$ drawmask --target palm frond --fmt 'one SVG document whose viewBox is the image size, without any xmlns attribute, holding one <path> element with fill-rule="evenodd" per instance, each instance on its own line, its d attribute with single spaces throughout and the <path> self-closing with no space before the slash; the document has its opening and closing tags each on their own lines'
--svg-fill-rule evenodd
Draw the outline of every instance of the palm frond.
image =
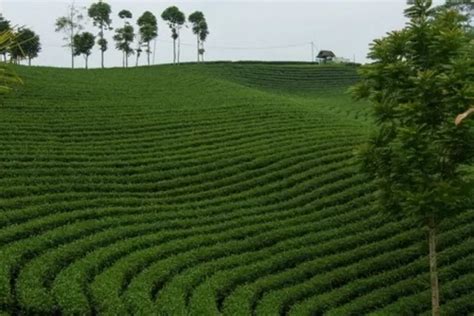
<svg viewBox="0 0 474 316">
<path fill-rule="evenodd" d="M 0 95 L 8 93 L 12 90 L 12 86 L 19 84 L 23 84 L 23 82 L 19 76 L 12 70 L 10 66 L 3 62 L 0 62 Z M 19 45 L 16 40 L 17 37 L 13 30 L 8 30 L 0 33 L 0 51 L 4 51 L 14 45 Z"/>
</svg>

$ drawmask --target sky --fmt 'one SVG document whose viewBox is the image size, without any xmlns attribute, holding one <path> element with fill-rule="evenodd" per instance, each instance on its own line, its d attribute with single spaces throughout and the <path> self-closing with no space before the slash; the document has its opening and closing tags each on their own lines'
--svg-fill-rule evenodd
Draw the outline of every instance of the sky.
<svg viewBox="0 0 474 316">
<path fill-rule="evenodd" d="M 209 26 L 210 34 L 205 44 L 207 61 L 224 60 L 233 60 L 311 61 L 312 55 L 311 41 L 316 52 L 322 49 L 331 50 L 338 56 L 361 62 L 367 62 L 366 58 L 370 43 L 390 31 L 402 28 L 406 22 L 402 12 L 406 6 L 406 0 L 298 0 L 294 1 L 256 0 L 190 0 L 172 1 L 150 0 L 106 0 L 112 7 L 113 27 L 121 27 L 123 22 L 116 16 L 120 10 L 125 9 L 132 11 L 134 21 L 146 10 L 153 12 L 158 18 L 159 35 L 156 43 L 155 64 L 172 63 L 172 44 L 171 33 L 168 27 L 160 17 L 163 10 L 172 5 L 178 6 L 187 16 L 198 9 L 205 14 Z M 15 25 L 30 27 L 40 36 L 42 47 L 39 57 L 33 60 L 32 64 L 60 67 L 70 67 L 69 49 L 64 46 L 63 34 L 55 32 L 55 22 L 58 17 L 66 15 L 71 0 L 0 0 L 0 12 Z M 189 27 L 181 32 L 181 61 L 196 61 L 196 39 Z M 105 67 L 122 66 L 122 54 L 114 48 L 113 37 L 114 31 L 109 31 L 106 36 L 109 41 L 109 49 L 105 54 Z M 100 52 L 96 46 L 89 60 L 90 67 L 100 67 Z M 77 7 L 88 7 L 95 0 L 75 0 Z M 85 26 L 87 31 L 97 34 L 98 30 L 88 21 Z M 76 65 L 83 66 L 84 62 L 83 57 L 76 57 Z M 147 60 L 143 55 L 139 64 L 144 64 Z M 434 1 L 439 4 L 442 0 Z"/>
</svg>

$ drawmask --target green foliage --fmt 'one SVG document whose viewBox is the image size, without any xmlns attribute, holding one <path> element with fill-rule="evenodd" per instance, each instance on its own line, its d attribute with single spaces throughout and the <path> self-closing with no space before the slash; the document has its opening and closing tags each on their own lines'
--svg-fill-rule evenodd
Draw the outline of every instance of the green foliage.
<svg viewBox="0 0 474 316">
<path fill-rule="evenodd" d="M 164 10 L 161 16 L 163 20 L 167 22 L 171 29 L 175 29 L 185 23 L 185 17 L 184 13 L 179 10 L 180 9 L 175 6 L 171 6 Z"/>
<path fill-rule="evenodd" d="M 11 29 L 10 21 L 5 19 L 5 18 L 1 13 L 0 15 L 0 32 L 2 33 Z"/>
<path fill-rule="evenodd" d="M 133 16 L 131 12 L 127 10 L 121 10 L 118 15 L 120 17 L 118 18 L 125 19 L 131 19 Z"/>
<path fill-rule="evenodd" d="M 106 3 L 101 0 L 98 2 L 93 4 L 89 7 L 88 12 L 89 17 L 93 20 L 93 24 L 98 27 L 100 31 L 99 31 L 97 43 L 101 51 L 101 65 L 104 69 L 104 53 L 108 48 L 108 43 L 104 36 L 104 31 L 108 29 L 111 30 L 111 25 L 112 21 L 110 17 L 111 9 L 110 5 Z"/>
<path fill-rule="evenodd" d="M 139 31 L 142 43 L 143 42 L 149 42 L 157 37 L 158 33 L 157 20 L 153 13 L 147 11 L 142 14 L 137 21 L 137 23 L 139 27 Z"/>
<path fill-rule="evenodd" d="M 64 41 L 66 42 L 66 46 L 70 48 L 71 52 L 71 67 L 74 68 L 74 36 L 84 29 L 84 27 L 82 24 L 84 17 L 80 9 L 74 6 L 74 1 L 68 8 L 68 15 L 60 17 L 56 20 L 55 27 L 55 31 L 64 33 Z"/>
<path fill-rule="evenodd" d="M 188 20 L 189 22 L 193 24 L 193 31 L 196 35 L 198 33 L 198 29 L 196 28 L 195 28 L 198 24 L 200 22 L 204 20 L 205 20 L 204 14 L 200 11 L 196 11 L 189 15 Z"/>
<path fill-rule="evenodd" d="M 199 11 L 196 11 L 189 16 L 188 19 L 189 22 L 192 23 L 192 27 L 193 33 L 197 36 L 198 40 L 197 48 L 198 52 L 198 56 L 201 56 L 205 53 L 205 50 L 203 44 L 209 34 L 208 26 L 205 18 L 203 13 Z M 198 58 L 198 63 L 199 61 L 199 57 Z"/>
<path fill-rule="evenodd" d="M 197 11 L 193 13 L 188 17 L 188 21 L 192 23 L 192 30 L 194 34 L 198 36 L 201 41 L 205 41 L 209 33 L 208 26 L 205 18 L 203 13 L 199 11 Z"/>
<path fill-rule="evenodd" d="M 95 36 L 92 34 L 88 32 L 83 32 L 83 33 L 75 35 L 73 40 L 74 54 L 75 56 L 84 55 L 85 61 L 85 67 L 87 70 L 88 66 L 88 58 L 91 54 L 92 53 L 92 49 L 95 43 Z"/>
<path fill-rule="evenodd" d="M 178 45 L 178 56 L 176 53 L 176 41 L 179 37 L 180 33 L 180 29 L 181 29 L 186 20 L 184 13 L 179 10 L 176 6 L 171 6 L 164 10 L 161 16 L 164 21 L 166 21 L 168 25 L 171 30 L 171 36 L 173 40 L 173 63 L 179 62 L 179 42 Z"/>
<path fill-rule="evenodd" d="M 137 21 L 139 27 L 140 43 L 146 43 L 146 52 L 148 56 L 148 65 L 150 65 L 150 61 L 151 47 L 150 42 L 158 36 L 158 31 L 157 20 L 154 14 L 148 11 L 147 11 L 142 14 Z M 141 48 L 137 49 L 137 63 L 140 51 L 141 53 Z"/>
<path fill-rule="evenodd" d="M 473 48 L 463 26 L 464 17 L 452 9 L 435 12 L 431 9 L 431 1 L 419 0 L 405 11 L 410 21 L 404 30 L 389 33 L 387 37 L 374 41 L 369 54 L 375 63 L 362 67 L 360 74 L 363 80 L 352 89 L 357 98 L 367 98 L 373 102 L 378 132 L 362 151 L 364 162 L 364 169 L 376 178 L 380 191 L 380 201 L 385 209 L 394 213 L 408 213 L 424 220 L 432 215 L 439 220 L 465 208 L 469 196 L 466 192 L 466 184 L 459 167 L 472 159 L 473 141 L 471 131 L 467 126 L 455 127 L 454 120 L 456 115 L 466 110 L 474 100 Z"/>
<path fill-rule="evenodd" d="M 38 55 L 41 50 L 41 45 L 39 36 L 33 31 L 27 28 L 20 28 L 17 32 L 15 45 L 11 45 L 8 51 L 12 59 L 18 62 L 19 61 L 27 58 L 29 62 Z"/>
<path fill-rule="evenodd" d="M 3 16 L 4 15 L 0 14 L 0 34 L 5 32 L 11 29 L 10 21 L 6 20 Z M 0 47 L 0 54 L 4 55 L 4 62 L 6 62 L 6 57 L 7 49 L 4 47 Z"/>
<path fill-rule="evenodd" d="M 111 8 L 110 5 L 100 0 L 99 2 L 95 3 L 94 3 L 89 7 L 88 12 L 89 17 L 93 20 L 94 25 L 97 26 L 102 29 L 106 28 L 110 28 L 112 21 L 110 17 L 111 12 Z"/>
<path fill-rule="evenodd" d="M 129 24 L 125 24 L 124 27 L 116 29 L 116 34 L 114 35 L 114 39 L 116 42 L 116 48 L 120 50 L 124 53 L 126 60 L 126 64 L 128 67 L 128 57 L 135 52 L 131 45 L 133 42 L 135 38 L 135 34 L 133 26 Z"/>
<path fill-rule="evenodd" d="M 19 76 L 4 62 L 0 62 L 0 95 L 2 95 L 11 92 L 13 86 L 23 83 Z M 0 31 L 0 51 L 9 51 L 13 45 L 17 45 L 17 34 L 10 30 Z"/>
</svg>

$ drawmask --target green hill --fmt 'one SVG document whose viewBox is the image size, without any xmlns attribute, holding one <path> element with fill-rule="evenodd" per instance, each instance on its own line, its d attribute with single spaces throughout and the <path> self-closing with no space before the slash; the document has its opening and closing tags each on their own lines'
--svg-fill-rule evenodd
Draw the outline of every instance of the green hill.
<svg viewBox="0 0 474 316">
<path fill-rule="evenodd" d="M 430 300 L 427 250 L 424 232 L 409 220 L 391 220 L 374 204 L 375 190 L 369 178 L 359 172 L 353 150 L 366 140 L 372 126 L 367 105 L 355 103 L 342 91 L 357 78 L 353 67 L 318 67 L 313 65 L 257 64 L 215 64 L 87 71 L 45 68 L 18 68 L 27 85 L 0 103 L 0 314 L 49 315 L 129 315 L 282 315 L 359 314 L 396 315 L 429 314 Z M 439 258 L 442 305 L 445 315 L 463 315 L 474 312 L 474 211 L 469 210 L 442 224 L 439 240 Z"/>
</svg>

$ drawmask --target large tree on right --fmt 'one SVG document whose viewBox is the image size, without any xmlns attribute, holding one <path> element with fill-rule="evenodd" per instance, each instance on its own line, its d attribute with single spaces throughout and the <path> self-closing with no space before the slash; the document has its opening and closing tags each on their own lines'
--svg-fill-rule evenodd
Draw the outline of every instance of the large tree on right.
<svg viewBox="0 0 474 316">
<path fill-rule="evenodd" d="M 453 216 L 472 202 L 467 181 L 461 166 L 472 160 L 474 145 L 472 130 L 467 124 L 454 125 L 455 116 L 465 111 L 474 103 L 474 48 L 468 34 L 468 19 L 457 10 L 446 8 L 441 10 L 432 8 L 432 0 L 414 0 L 404 13 L 409 21 L 404 29 L 388 33 L 386 37 L 375 40 L 371 46 L 369 56 L 374 62 L 362 67 L 360 72 L 362 79 L 351 91 L 358 99 L 369 99 L 373 104 L 377 129 L 370 141 L 361 151 L 364 169 L 374 177 L 379 190 L 379 202 L 384 209 L 398 216 L 409 216 L 427 228 L 433 316 L 440 314 L 436 243 L 439 224 L 443 219 Z"/>
</svg>

